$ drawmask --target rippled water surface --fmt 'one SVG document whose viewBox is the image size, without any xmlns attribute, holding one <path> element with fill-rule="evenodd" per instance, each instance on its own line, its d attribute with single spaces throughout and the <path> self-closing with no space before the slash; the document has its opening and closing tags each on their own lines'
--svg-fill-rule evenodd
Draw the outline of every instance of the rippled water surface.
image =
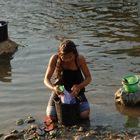
<svg viewBox="0 0 140 140">
<path fill-rule="evenodd" d="M 1 60 L 0 65 L 0 129 L 5 130 L 13 125 L 17 119 L 25 117 L 30 114 L 38 118 L 42 119 L 45 114 L 46 107 L 48 99 L 51 93 L 43 84 L 43 80 L 49 58 L 52 54 L 56 52 L 59 43 L 61 39 L 65 38 L 73 40 L 78 46 L 78 50 L 85 55 L 88 64 L 93 78 L 92 83 L 87 88 L 86 94 L 91 106 L 91 125 L 100 124 L 110 124 L 117 128 L 127 126 L 128 122 L 133 119 L 137 119 L 137 126 L 140 126 L 139 122 L 140 118 L 140 109 L 121 109 L 116 107 L 114 103 L 114 94 L 121 85 L 121 78 L 126 74 L 140 74 L 140 4 L 135 0 L 117 0 L 75 0 L 71 1 L 67 0 L 7 0 L 0 0 L 0 11 L 1 13 L 0 20 L 8 21 L 9 38 L 20 45 L 17 52 L 13 56 L 12 60 Z"/>
</svg>

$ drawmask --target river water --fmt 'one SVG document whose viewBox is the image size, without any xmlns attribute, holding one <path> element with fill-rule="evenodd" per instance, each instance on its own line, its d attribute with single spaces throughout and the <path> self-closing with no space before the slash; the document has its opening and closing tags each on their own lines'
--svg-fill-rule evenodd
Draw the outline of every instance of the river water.
<svg viewBox="0 0 140 140">
<path fill-rule="evenodd" d="M 73 40 L 78 45 L 77 49 L 85 55 L 89 67 L 93 78 L 93 80 L 86 89 L 86 95 L 90 103 L 91 109 L 91 125 L 109 124 L 118 128 L 129 126 L 127 124 L 136 127 L 140 127 L 140 109 L 121 109 L 121 112 L 116 108 L 114 100 L 114 94 L 117 89 L 121 87 L 121 78 L 127 74 L 140 74 L 140 6 L 136 0 L 109 0 L 74 0 L 72 1 L 66 0 L 7 0 L 0 0 L 0 14 L 1 12 L 0 20 L 8 21 L 9 38 L 20 45 L 17 52 L 13 55 L 13 59 L 9 60 L 3 60 L 0 64 L 0 130 L 3 131 L 13 127 L 17 119 L 27 117 L 29 114 L 41 120 L 45 114 L 47 102 L 51 93 L 44 85 L 43 81 L 49 58 L 53 54 L 57 51 L 60 40 L 64 38 Z"/>
</svg>

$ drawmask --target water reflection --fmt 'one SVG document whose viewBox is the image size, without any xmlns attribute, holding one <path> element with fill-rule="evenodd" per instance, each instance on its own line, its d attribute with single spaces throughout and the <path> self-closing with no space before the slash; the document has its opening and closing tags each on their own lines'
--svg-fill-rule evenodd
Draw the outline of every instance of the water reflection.
<svg viewBox="0 0 140 140">
<path fill-rule="evenodd" d="M 116 108 L 121 114 L 125 116 L 124 128 L 125 127 L 130 127 L 128 128 L 133 127 L 139 127 L 139 123 L 140 111 L 140 106 L 134 107 L 127 107 L 123 105 L 120 104 L 116 104 Z"/>
<path fill-rule="evenodd" d="M 138 117 L 128 116 L 126 116 L 126 121 L 125 119 L 124 127 L 131 128 L 133 128 L 136 127 L 134 128 L 139 127 L 139 121 Z"/>
<path fill-rule="evenodd" d="M 5 82 L 11 82 L 11 68 L 10 59 L 8 58 L 1 58 L 0 56 L 0 81 Z"/>
<path fill-rule="evenodd" d="M 140 55 L 140 46 L 133 46 L 132 48 L 126 49 L 119 49 L 113 50 L 105 51 L 102 53 L 113 54 L 127 54 L 128 56 L 132 56 L 139 57 Z"/>
</svg>

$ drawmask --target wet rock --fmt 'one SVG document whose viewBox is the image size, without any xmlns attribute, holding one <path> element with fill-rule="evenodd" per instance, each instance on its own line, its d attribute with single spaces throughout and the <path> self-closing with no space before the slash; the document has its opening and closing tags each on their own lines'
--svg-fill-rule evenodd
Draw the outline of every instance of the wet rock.
<svg viewBox="0 0 140 140">
<path fill-rule="evenodd" d="M 88 133 L 87 132 L 85 136 L 88 137 L 92 134 L 89 132 Z"/>
<path fill-rule="evenodd" d="M 18 130 L 14 129 L 13 130 L 12 129 L 10 133 L 13 134 L 18 134 L 20 132 Z"/>
<path fill-rule="evenodd" d="M 38 127 L 38 125 L 36 124 L 34 124 L 30 126 L 30 130 L 32 130 L 36 131 Z"/>
<path fill-rule="evenodd" d="M 9 134 L 5 136 L 4 139 L 5 140 L 15 140 L 19 139 L 19 135 L 17 134 Z"/>
<path fill-rule="evenodd" d="M 136 136 L 135 135 L 134 140 L 140 140 L 140 135 Z"/>
<path fill-rule="evenodd" d="M 83 137 L 81 136 L 74 136 L 74 140 L 83 140 Z"/>
<path fill-rule="evenodd" d="M 138 92 L 132 93 L 128 93 L 123 90 L 123 88 L 121 88 L 116 91 L 114 97 L 115 95 L 115 101 L 117 104 L 121 104 L 127 106 L 139 106 L 140 100 L 140 90 L 136 91 Z"/>
<path fill-rule="evenodd" d="M 49 132 L 50 136 L 55 137 L 56 137 L 58 133 L 57 132 L 56 130 L 53 130 Z"/>
<path fill-rule="evenodd" d="M 17 51 L 18 47 L 18 44 L 13 41 L 9 39 L 8 40 L 1 42 L 0 43 L 0 57 L 10 57 L 8 56 L 13 54 Z"/>
<path fill-rule="evenodd" d="M 4 136 L 4 134 L 2 133 L 0 133 L 0 138 Z"/>
<path fill-rule="evenodd" d="M 36 133 L 40 136 L 44 136 L 45 135 L 45 131 L 42 129 L 38 128 L 36 131 Z"/>
<path fill-rule="evenodd" d="M 22 125 L 24 124 L 24 120 L 22 119 L 20 119 L 16 121 L 16 124 L 17 126 Z"/>
<path fill-rule="evenodd" d="M 81 132 L 85 131 L 84 130 L 83 126 L 82 128 L 81 126 L 78 131 Z"/>
<path fill-rule="evenodd" d="M 26 118 L 24 122 L 27 123 L 31 123 L 35 122 L 35 120 L 32 116 L 28 116 L 27 120 Z"/>
</svg>

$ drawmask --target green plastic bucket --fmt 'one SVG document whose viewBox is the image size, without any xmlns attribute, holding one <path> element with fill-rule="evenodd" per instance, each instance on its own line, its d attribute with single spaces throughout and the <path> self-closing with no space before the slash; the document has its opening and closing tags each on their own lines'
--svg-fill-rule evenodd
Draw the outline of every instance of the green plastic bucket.
<svg viewBox="0 0 140 140">
<path fill-rule="evenodd" d="M 130 93 L 134 93 L 138 91 L 139 89 L 139 84 L 138 86 L 139 82 L 139 77 L 135 75 L 127 75 L 129 76 L 125 76 L 122 80 L 123 86 L 124 91 Z"/>
</svg>

